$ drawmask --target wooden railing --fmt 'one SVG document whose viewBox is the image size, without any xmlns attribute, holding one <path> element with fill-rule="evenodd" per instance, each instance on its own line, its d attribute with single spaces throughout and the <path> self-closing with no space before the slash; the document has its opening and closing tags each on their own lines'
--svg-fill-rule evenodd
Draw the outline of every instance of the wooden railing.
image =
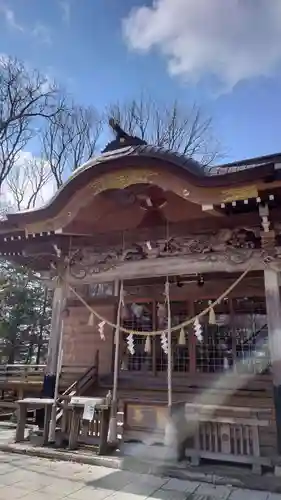
<svg viewBox="0 0 281 500">
<path fill-rule="evenodd" d="M 68 367 L 64 366 L 62 370 L 61 377 L 61 387 L 68 379 L 72 380 L 72 382 L 58 399 L 59 405 L 65 401 L 69 401 L 72 396 L 79 395 L 83 395 L 87 390 L 90 386 L 97 382 L 98 378 L 99 360 L 99 353 L 97 350 L 94 364 L 85 370 L 85 366 L 81 376 L 81 367 L 72 367 L 71 366 L 72 370 L 68 371 Z M 59 407 L 57 411 L 57 421 L 59 421 L 62 416 L 62 408 Z M 73 382 L 73 373 L 80 374 L 79 378 Z M 71 375 L 72 379 L 70 379 Z"/>
<path fill-rule="evenodd" d="M 93 365 L 89 367 L 73 365 L 71 366 L 63 365 L 60 378 L 60 388 L 66 388 L 64 395 L 68 394 L 75 389 L 76 393 L 80 395 L 88 389 L 92 383 L 96 381 L 98 377 L 99 361 L 99 352 L 97 351 Z"/>
<path fill-rule="evenodd" d="M 5 399 L 0 399 L 0 414 L 4 413 L 8 413 L 16 409 L 16 399 L 24 397 L 24 394 L 11 394 L 10 389 L 14 390 L 26 385 L 31 384 L 37 385 L 42 387 L 46 365 L 32 365 L 14 364 L 12 365 L 0 365 L 0 390 L 2 384 L 2 390 L 8 392 L 5 396 Z M 97 381 L 98 375 L 98 353 L 97 351 L 93 367 L 63 365 L 60 379 L 60 391 L 64 390 L 63 395 L 67 396 L 82 395 L 93 384 Z M 61 416 L 61 411 L 57 411 L 57 421 Z"/>
<path fill-rule="evenodd" d="M 170 446 L 174 447 L 178 460 L 189 458 L 194 465 L 198 465 L 201 459 L 225 461 L 236 463 L 250 464 L 254 472 L 261 473 L 261 466 L 270 466 L 274 454 L 265 453 L 264 440 L 274 425 L 272 408 L 260 408 L 202 404 L 180 402 L 173 404 L 171 417 L 173 429 Z M 123 437 L 125 441 L 137 440 L 145 443 L 148 437 L 155 443 L 163 443 L 168 419 L 168 413 L 167 406 L 160 402 L 139 402 L 138 399 L 124 402 L 124 433 Z"/>
<path fill-rule="evenodd" d="M 262 456 L 260 444 L 260 428 L 270 427 L 272 425 L 271 418 L 271 410 L 265 409 L 223 406 L 219 407 L 210 405 L 203 405 L 187 403 L 184 406 L 184 423 L 187 437 L 185 441 L 179 436 L 181 443 L 179 447 L 180 453 L 187 457 L 191 458 L 194 465 L 198 465 L 201 459 L 228 461 L 228 462 L 250 464 L 256 473 L 261 473 L 261 469 L 262 465 L 270 465 L 270 458 Z"/>
<path fill-rule="evenodd" d="M 7 364 L 5 365 L 0 365 L 0 384 L 4 384 L 23 383 L 32 383 L 34 384 L 43 382 L 44 375 L 45 369 L 45 365 L 39 365 L 17 364 Z"/>
<path fill-rule="evenodd" d="M 44 376 L 46 365 L 42 364 L 41 365 L 29 364 L 2 364 L 0 367 L 0 384 L 6 385 L 16 383 L 16 384 L 23 383 L 43 383 Z M 60 377 L 60 388 L 69 390 L 73 384 L 78 384 L 77 388 L 80 390 L 86 390 L 89 385 L 92 381 L 94 376 L 96 379 L 98 372 L 98 353 L 97 351 L 93 366 L 89 367 L 80 365 L 63 365 Z"/>
</svg>

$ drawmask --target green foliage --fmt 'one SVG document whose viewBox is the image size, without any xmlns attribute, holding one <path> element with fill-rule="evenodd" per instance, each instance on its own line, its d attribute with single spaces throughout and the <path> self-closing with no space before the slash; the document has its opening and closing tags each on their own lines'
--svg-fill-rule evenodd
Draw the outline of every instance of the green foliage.
<svg viewBox="0 0 281 500">
<path fill-rule="evenodd" d="M 34 363 L 38 364 L 44 362 L 47 349 L 47 342 L 50 330 L 51 310 L 51 293 L 44 288 L 34 273 L 22 266 L 15 266 L 6 262 L 0 262 L 0 301 L 1 305 L 0 312 L 0 354 L 2 363 Z"/>
</svg>

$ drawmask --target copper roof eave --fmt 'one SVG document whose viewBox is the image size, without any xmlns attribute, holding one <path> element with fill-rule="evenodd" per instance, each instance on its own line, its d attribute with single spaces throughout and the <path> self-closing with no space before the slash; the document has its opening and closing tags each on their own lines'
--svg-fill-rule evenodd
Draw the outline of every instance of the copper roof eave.
<svg viewBox="0 0 281 500">
<path fill-rule="evenodd" d="M 4 230 L 17 229 L 20 224 L 28 224 L 48 218 L 54 217 L 59 211 L 77 191 L 85 186 L 97 176 L 102 173 L 121 168 L 136 167 L 144 167 L 144 158 L 149 159 L 150 167 L 158 167 L 170 170 L 191 183 L 194 187 L 209 188 L 236 186 L 246 183 L 268 178 L 274 175 L 275 169 L 273 158 L 271 162 L 256 166 L 253 168 L 245 168 L 234 172 L 230 164 L 229 168 L 219 167 L 213 167 L 207 171 L 197 163 L 192 160 L 181 155 L 162 150 L 161 148 L 145 147 L 128 148 L 124 148 L 126 151 L 108 155 L 103 155 L 95 160 L 90 160 L 84 165 L 77 169 L 68 181 L 60 188 L 52 199 L 44 206 L 40 209 L 22 212 L 7 214 L 7 220 L 0 223 L 0 229 Z M 209 173 L 217 168 L 221 173 Z M 232 166 L 236 167 L 237 163 Z"/>
</svg>

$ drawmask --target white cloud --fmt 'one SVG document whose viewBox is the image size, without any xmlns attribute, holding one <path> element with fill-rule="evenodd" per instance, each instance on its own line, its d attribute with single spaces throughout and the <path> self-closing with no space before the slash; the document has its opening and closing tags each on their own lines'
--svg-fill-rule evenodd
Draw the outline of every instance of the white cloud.
<svg viewBox="0 0 281 500">
<path fill-rule="evenodd" d="M 169 73 L 174 76 L 180 76 L 191 82 L 197 82 L 211 75 L 226 89 L 232 89 L 238 82 L 261 76 L 270 76 L 277 70 L 281 62 L 281 0 L 154 0 L 152 7 L 141 7 L 132 10 L 123 22 L 123 29 L 127 42 L 132 49 L 147 52 L 154 48 L 161 52 L 167 58 Z"/>
<path fill-rule="evenodd" d="M 40 22 L 36 23 L 34 27 L 29 27 L 20 23 L 16 17 L 15 12 L 5 3 L 0 0 L 0 16 L 2 13 L 7 25 L 12 29 L 26 34 L 35 37 L 39 41 L 44 44 L 51 45 L 52 41 L 50 31 L 48 27 Z"/>
<path fill-rule="evenodd" d="M 7 24 L 9 27 L 18 31 L 24 32 L 25 31 L 23 26 L 16 20 L 16 17 L 14 11 L 4 3 L 1 3 L 0 6 L 0 11 L 3 14 Z"/>
<path fill-rule="evenodd" d="M 62 11 L 62 19 L 64 23 L 68 25 L 70 22 L 71 13 L 71 9 L 70 2 L 67 0 L 61 0 L 59 3 L 60 7 Z"/>
<path fill-rule="evenodd" d="M 47 45 L 51 45 L 52 43 L 52 41 L 50 31 L 48 27 L 40 23 L 37 23 L 33 29 L 32 31 L 32 35 L 36 38 L 38 39 L 38 41 Z"/>
</svg>

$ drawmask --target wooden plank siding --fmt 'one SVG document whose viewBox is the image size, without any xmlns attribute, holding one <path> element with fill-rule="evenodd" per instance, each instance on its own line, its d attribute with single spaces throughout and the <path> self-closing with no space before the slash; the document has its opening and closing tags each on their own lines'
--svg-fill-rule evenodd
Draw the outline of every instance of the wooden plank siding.
<svg viewBox="0 0 281 500">
<path fill-rule="evenodd" d="M 99 320 L 95 319 L 94 326 L 88 326 L 89 313 L 84 306 L 69 307 L 69 314 L 64 322 L 63 345 L 63 356 L 62 365 L 75 366 L 79 365 L 85 367 L 90 367 L 94 362 L 97 350 L 99 353 L 99 374 L 107 374 L 111 372 L 112 364 L 113 335 L 112 328 L 108 326 L 104 327 L 105 340 L 102 340 L 98 331 L 98 326 Z M 107 304 L 105 305 L 95 306 L 95 310 L 109 321 L 114 322 L 116 306 L 113 304 Z"/>
</svg>

